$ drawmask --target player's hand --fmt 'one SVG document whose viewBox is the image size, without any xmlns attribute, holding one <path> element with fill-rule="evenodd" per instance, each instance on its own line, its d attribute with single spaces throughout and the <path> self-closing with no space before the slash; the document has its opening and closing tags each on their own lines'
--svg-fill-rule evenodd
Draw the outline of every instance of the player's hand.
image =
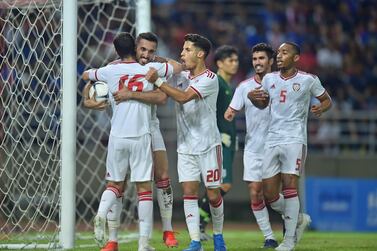
<svg viewBox="0 0 377 251">
<path fill-rule="evenodd" d="M 91 82 L 88 82 L 84 87 L 83 92 L 82 90 L 82 95 L 84 98 L 83 106 L 89 109 L 100 110 L 105 110 L 108 105 L 107 101 L 105 101 L 97 102 L 94 97 L 94 96 L 91 98 L 89 98 L 89 90 L 92 85 Z"/>
<path fill-rule="evenodd" d="M 159 77 L 157 73 L 157 70 L 155 69 L 156 68 L 150 67 L 148 72 L 147 73 L 145 77 L 146 80 L 151 83 L 155 83 L 155 82 L 158 78 Z"/>
<path fill-rule="evenodd" d="M 132 98 L 132 92 L 130 91 L 126 88 L 122 88 L 122 89 L 113 93 L 112 94 L 116 103 L 117 104 L 118 104 L 125 101 L 133 99 Z"/>
<path fill-rule="evenodd" d="M 224 114 L 224 119 L 225 119 L 230 122 L 233 120 L 236 114 L 236 111 L 235 111 L 229 107 L 228 107 Z"/>
<path fill-rule="evenodd" d="M 259 101 L 264 101 L 268 100 L 269 96 L 268 92 L 267 92 L 261 88 L 262 86 L 256 88 L 255 89 L 250 91 L 247 96 L 250 100 Z"/>
<path fill-rule="evenodd" d="M 222 142 L 226 147 L 230 147 L 231 143 L 231 137 L 230 135 L 225 133 L 221 133 L 221 136 Z"/>
<path fill-rule="evenodd" d="M 99 102 L 94 99 L 94 97 L 90 98 L 88 98 L 88 97 L 84 99 L 84 107 L 85 107 L 89 109 L 100 110 L 105 110 L 107 108 L 108 104 L 108 102 L 106 101 L 101 101 Z"/>
<path fill-rule="evenodd" d="M 322 114 L 323 113 L 322 106 L 321 104 L 314 104 L 316 105 L 312 105 L 310 111 L 311 109 L 311 111 L 316 117 L 320 117 Z"/>
</svg>

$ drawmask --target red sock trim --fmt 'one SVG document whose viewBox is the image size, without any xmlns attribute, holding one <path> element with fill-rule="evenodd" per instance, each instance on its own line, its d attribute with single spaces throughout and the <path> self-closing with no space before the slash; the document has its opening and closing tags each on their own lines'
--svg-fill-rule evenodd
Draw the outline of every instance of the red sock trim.
<svg viewBox="0 0 377 251">
<path fill-rule="evenodd" d="M 277 197 L 269 201 L 267 201 L 268 206 L 269 205 L 279 200 L 280 196 L 279 194 Z"/>
<path fill-rule="evenodd" d="M 123 196 L 123 193 L 116 187 L 111 185 L 107 185 L 106 190 L 112 191 L 116 196 L 118 198 L 119 198 Z"/>
<path fill-rule="evenodd" d="M 194 196 L 184 195 L 183 198 L 185 200 L 198 200 L 198 196 Z"/>
<path fill-rule="evenodd" d="M 222 196 L 219 196 L 218 200 L 214 203 L 211 203 L 210 201 L 210 203 L 213 208 L 217 208 L 221 205 L 223 201 Z"/>
<path fill-rule="evenodd" d="M 295 188 L 287 188 L 283 189 L 283 194 L 285 199 L 287 199 L 291 198 L 296 197 L 298 196 L 297 189 Z"/>
<path fill-rule="evenodd" d="M 259 201 L 254 203 L 251 203 L 251 209 L 254 211 L 260 211 L 264 209 L 265 208 L 265 204 L 264 200 Z"/>
<path fill-rule="evenodd" d="M 142 201 L 152 201 L 153 197 L 152 199 L 152 191 L 145 191 L 147 192 L 142 192 L 138 193 L 138 198 L 139 202 Z"/>
<path fill-rule="evenodd" d="M 157 188 L 161 189 L 165 189 L 169 187 L 170 185 L 170 179 L 168 178 L 166 179 L 162 179 L 155 182 Z"/>
</svg>

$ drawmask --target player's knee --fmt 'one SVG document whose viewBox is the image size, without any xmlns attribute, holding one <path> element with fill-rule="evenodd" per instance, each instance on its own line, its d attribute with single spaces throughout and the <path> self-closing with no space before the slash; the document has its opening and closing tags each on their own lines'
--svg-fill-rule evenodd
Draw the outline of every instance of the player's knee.
<svg viewBox="0 0 377 251">
<path fill-rule="evenodd" d="M 221 184 L 221 190 L 226 193 L 230 191 L 232 187 L 233 186 L 229 183 L 225 183 Z"/>
</svg>

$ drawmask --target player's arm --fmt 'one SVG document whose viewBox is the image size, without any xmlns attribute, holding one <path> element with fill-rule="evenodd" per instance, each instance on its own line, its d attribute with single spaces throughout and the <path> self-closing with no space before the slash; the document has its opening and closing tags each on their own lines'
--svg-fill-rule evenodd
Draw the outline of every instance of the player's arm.
<svg viewBox="0 0 377 251">
<path fill-rule="evenodd" d="M 310 110 L 315 116 L 320 117 L 322 114 L 330 109 L 332 105 L 332 102 L 331 98 L 327 92 L 326 90 L 323 94 L 317 97 L 316 98 L 321 102 L 318 104 L 312 105 Z"/>
<path fill-rule="evenodd" d="M 162 91 L 172 98 L 176 101 L 182 104 L 186 103 L 193 99 L 199 98 L 198 94 L 191 88 L 189 88 L 184 91 L 181 90 L 173 87 L 169 85 L 164 81 L 160 78 L 158 77 L 157 70 L 151 67 L 145 77 L 146 80 L 155 85 Z"/>
<path fill-rule="evenodd" d="M 233 121 L 233 120 L 236 115 L 238 111 L 234 109 L 229 106 L 225 112 L 224 115 L 224 119 L 225 119 L 230 122 Z"/>
<path fill-rule="evenodd" d="M 105 110 L 108 105 L 109 104 L 105 101 L 97 102 L 94 97 L 94 94 L 92 98 L 89 97 L 89 90 L 92 85 L 93 84 L 89 81 L 85 86 L 82 92 L 82 96 L 84 100 L 83 103 L 83 105 L 85 108 L 97 110 Z"/>
<path fill-rule="evenodd" d="M 85 81 L 88 81 L 89 79 L 89 70 L 85 71 L 84 71 L 82 75 L 82 79 Z"/>
<path fill-rule="evenodd" d="M 269 96 L 268 92 L 267 92 L 260 87 L 259 87 L 252 90 L 247 94 L 248 99 L 253 103 L 253 105 L 260 109 L 263 109 L 267 107 L 270 99 Z"/>
<path fill-rule="evenodd" d="M 144 92 L 133 92 L 129 90 L 126 88 L 122 88 L 122 89 L 113 93 L 114 101 L 115 99 L 116 104 L 129 100 L 135 100 L 150 104 L 152 104 L 161 105 L 166 104 L 168 96 L 165 93 L 158 89 L 152 91 Z"/>
<path fill-rule="evenodd" d="M 166 63 L 167 63 L 173 66 L 173 74 L 176 74 L 182 71 L 183 69 L 182 64 L 172 59 L 166 58 L 159 56 L 155 55 L 153 58 L 153 62 Z"/>
</svg>

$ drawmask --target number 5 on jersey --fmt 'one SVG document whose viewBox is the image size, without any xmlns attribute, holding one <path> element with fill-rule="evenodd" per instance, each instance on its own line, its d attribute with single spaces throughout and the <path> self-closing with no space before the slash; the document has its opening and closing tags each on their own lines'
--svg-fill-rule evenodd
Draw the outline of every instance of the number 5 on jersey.
<svg viewBox="0 0 377 251">
<path fill-rule="evenodd" d="M 127 86 L 128 90 L 133 91 L 141 92 L 143 91 L 143 87 L 144 85 L 142 81 L 137 81 L 141 78 L 145 76 L 141 74 L 137 74 L 130 78 L 129 79 L 129 75 L 125 75 L 120 78 L 119 83 L 118 89 L 120 90 L 125 86 Z"/>
<path fill-rule="evenodd" d="M 287 95 L 287 90 L 281 90 L 280 95 L 280 103 L 285 103 Z"/>
</svg>

